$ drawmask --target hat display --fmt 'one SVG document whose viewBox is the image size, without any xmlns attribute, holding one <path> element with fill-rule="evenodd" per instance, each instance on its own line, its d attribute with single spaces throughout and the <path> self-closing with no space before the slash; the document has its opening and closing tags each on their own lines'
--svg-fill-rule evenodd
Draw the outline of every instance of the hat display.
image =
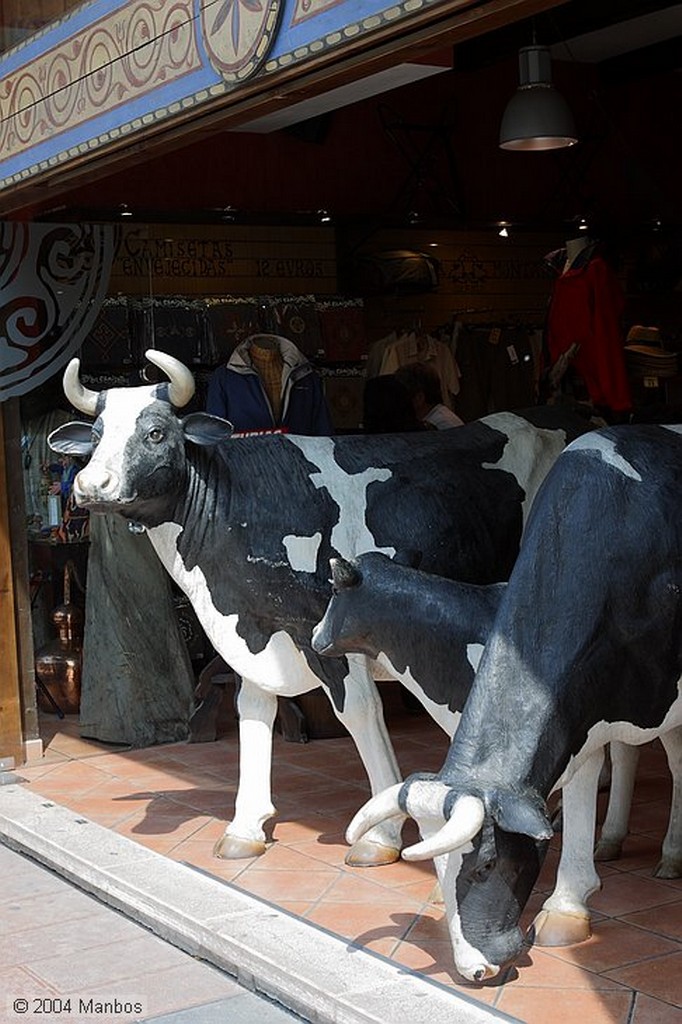
<svg viewBox="0 0 682 1024">
<path fill-rule="evenodd" d="M 653 326 L 633 325 L 628 332 L 624 353 L 628 372 L 632 377 L 651 378 L 667 378 L 675 376 L 679 373 L 678 353 L 665 350 L 661 339 L 660 328 Z"/>
<path fill-rule="evenodd" d="M 661 345 L 660 328 L 653 326 L 633 325 L 628 332 L 626 342 L 627 346 L 633 343 L 642 343 L 652 345 Z"/>
</svg>

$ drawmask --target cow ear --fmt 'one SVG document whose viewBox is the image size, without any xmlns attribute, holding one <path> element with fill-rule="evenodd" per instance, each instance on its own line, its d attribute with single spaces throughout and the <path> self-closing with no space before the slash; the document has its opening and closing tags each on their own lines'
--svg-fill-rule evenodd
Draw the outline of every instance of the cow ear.
<svg viewBox="0 0 682 1024">
<path fill-rule="evenodd" d="M 231 437 L 234 428 L 230 422 L 217 416 L 204 413 L 193 413 L 180 420 L 186 440 L 201 446 L 211 446 L 223 443 Z"/>
<path fill-rule="evenodd" d="M 545 802 L 538 796 L 529 792 L 521 794 L 507 790 L 496 792 L 490 802 L 490 808 L 493 818 L 500 828 L 508 832 L 523 834 L 535 840 L 551 839 L 554 834 Z"/>
<path fill-rule="evenodd" d="M 330 565 L 332 576 L 331 582 L 335 588 L 339 590 L 357 586 L 362 582 L 362 574 L 356 565 L 339 556 L 330 559 Z"/>
<path fill-rule="evenodd" d="M 62 454 L 73 456 L 88 456 L 92 450 L 92 423 L 73 421 L 62 425 L 50 433 L 47 438 L 49 447 L 53 450 Z"/>
<path fill-rule="evenodd" d="M 418 569 L 422 561 L 423 553 L 416 549 L 397 549 L 391 560 L 399 565 L 414 569 Z"/>
</svg>

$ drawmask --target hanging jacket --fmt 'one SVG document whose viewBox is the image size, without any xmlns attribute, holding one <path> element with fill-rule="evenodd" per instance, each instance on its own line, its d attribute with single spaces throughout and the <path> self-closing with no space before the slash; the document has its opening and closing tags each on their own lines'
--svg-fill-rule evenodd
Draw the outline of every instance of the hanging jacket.
<svg viewBox="0 0 682 1024">
<path fill-rule="evenodd" d="M 553 286 L 547 322 L 547 340 L 552 364 L 574 344 L 579 346 L 572 363 L 584 381 L 593 404 L 619 412 L 630 410 L 632 403 L 624 356 L 624 341 L 621 320 L 624 308 L 624 297 L 615 274 L 593 243 L 581 252 L 568 269 L 562 270 L 561 260 L 565 258 L 565 249 L 547 255 L 546 261 L 559 272 Z"/>
<path fill-rule="evenodd" d="M 320 436 L 334 434 L 334 429 L 320 378 L 309 361 L 290 340 L 276 335 L 255 335 L 239 345 L 232 354 L 227 364 L 217 368 L 209 380 L 206 411 L 229 420 L 237 432 L 282 429 L 294 434 Z M 276 418 L 261 379 L 254 366 L 250 354 L 251 342 L 259 342 L 259 336 L 278 346 L 282 360 L 282 402 L 280 419 Z"/>
</svg>

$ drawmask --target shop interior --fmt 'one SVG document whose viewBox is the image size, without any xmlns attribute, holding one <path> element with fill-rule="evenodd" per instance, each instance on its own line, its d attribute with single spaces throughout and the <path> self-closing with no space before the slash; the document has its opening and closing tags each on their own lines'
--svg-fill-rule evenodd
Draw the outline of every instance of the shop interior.
<svg viewBox="0 0 682 1024">
<path fill-rule="evenodd" d="M 547 324 L 558 273 L 547 256 L 567 244 L 596 244 L 623 299 L 619 322 L 632 408 L 595 407 L 579 376 L 569 369 L 558 386 L 561 397 L 609 419 L 678 419 L 682 401 L 680 382 L 682 247 L 676 136 L 681 84 L 678 5 L 657 2 L 614 5 L 565 4 L 478 37 L 423 53 L 393 69 L 317 96 L 291 101 L 249 121 L 202 128 L 172 145 L 154 137 L 132 155 L 98 163 L 93 173 L 31 202 L 10 215 L 48 223 L 90 222 L 116 224 L 119 248 L 106 300 L 80 352 L 84 382 L 100 388 L 138 380 L 147 347 L 168 351 L 191 367 L 197 379 L 196 407 L 205 407 L 211 378 L 245 340 L 262 333 L 285 337 L 313 364 L 336 433 L 398 429 L 369 404 L 367 382 L 390 369 L 396 341 L 429 339 L 447 361 L 440 372 L 444 396 L 462 421 L 547 400 Z M 44 443 L 48 431 L 68 415 L 57 379 L 21 400 L 35 649 L 49 652 L 55 641 L 54 608 L 85 605 L 90 544 L 88 519 L 68 504 L 69 478 L 75 471 L 52 458 Z M 523 53 L 544 47 L 545 72 L 571 112 L 577 144 L 547 149 L 501 147 L 502 116 L 524 75 Z M 195 679 L 212 661 L 212 652 L 182 595 L 166 594 Z M 97 738 L 141 745 L 178 738 L 184 725 L 161 734 L 107 728 Z M 98 588 L 100 616 L 111 627 L 116 604 L 109 579 Z M 97 673 L 117 655 L 98 638 Z M 53 698 L 38 680 L 40 707 L 54 714 Z M 78 711 L 78 696 L 59 692 L 66 713 Z M 90 616 L 87 628 L 99 638 L 116 630 L 96 628 Z M 176 707 L 170 717 L 186 721 L 187 709 Z"/>
</svg>

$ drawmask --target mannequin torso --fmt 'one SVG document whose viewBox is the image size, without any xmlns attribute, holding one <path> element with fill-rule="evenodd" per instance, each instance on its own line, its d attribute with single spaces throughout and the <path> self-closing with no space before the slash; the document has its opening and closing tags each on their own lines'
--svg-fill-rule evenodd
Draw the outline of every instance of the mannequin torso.
<svg viewBox="0 0 682 1024">
<path fill-rule="evenodd" d="M 578 255 L 591 244 L 591 239 L 584 235 L 574 238 L 566 240 L 566 260 L 563 269 L 563 274 L 571 269 Z"/>
</svg>

